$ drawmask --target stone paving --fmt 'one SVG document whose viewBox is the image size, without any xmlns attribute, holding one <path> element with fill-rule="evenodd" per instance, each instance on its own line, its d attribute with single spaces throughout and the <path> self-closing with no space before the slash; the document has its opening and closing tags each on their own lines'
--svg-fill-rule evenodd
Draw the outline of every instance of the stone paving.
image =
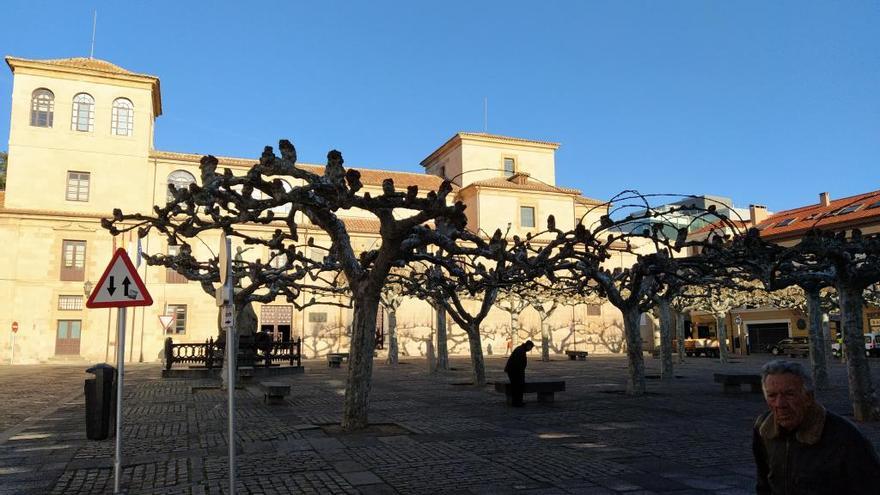
<svg viewBox="0 0 880 495">
<path fill-rule="evenodd" d="M 676 368 L 676 381 L 668 385 L 656 380 L 658 360 L 647 358 L 648 395 L 634 398 L 622 393 L 627 364 L 622 356 L 591 357 L 586 362 L 557 359 L 543 364 L 532 355 L 526 377 L 566 380 L 566 389 L 553 404 L 538 404 L 528 395 L 525 409 L 506 408 L 503 397 L 490 388 L 471 387 L 467 358 L 453 358 L 453 371 L 429 375 L 423 360 L 406 360 L 395 370 L 377 361 L 371 395 L 370 430 L 357 434 L 342 434 L 339 427 L 346 369 L 329 369 L 324 361 L 305 361 L 306 374 L 274 378 L 292 384 L 292 394 L 283 405 L 265 405 L 254 382 L 237 391 L 238 494 L 428 494 L 544 494 L 753 493 L 754 473 L 750 449 L 752 420 L 765 408 L 759 393 L 723 394 L 719 385 L 712 382 L 712 372 L 756 372 L 768 356 L 752 356 L 723 366 L 715 360 L 695 358 Z M 87 494 L 112 492 L 114 440 L 96 442 L 84 439 L 83 367 L 6 366 L 0 372 L 0 494 Z M 159 365 L 130 365 L 126 367 L 123 488 L 130 494 L 227 494 L 226 395 L 207 380 L 161 379 Z M 838 363 L 831 368 L 835 387 L 818 395 L 831 410 L 848 415 L 845 367 Z M 503 357 L 487 358 L 489 381 L 503 380 Z M 859 425 L 880 449 L 880 424 L 863 424 Z"/>
</svg>

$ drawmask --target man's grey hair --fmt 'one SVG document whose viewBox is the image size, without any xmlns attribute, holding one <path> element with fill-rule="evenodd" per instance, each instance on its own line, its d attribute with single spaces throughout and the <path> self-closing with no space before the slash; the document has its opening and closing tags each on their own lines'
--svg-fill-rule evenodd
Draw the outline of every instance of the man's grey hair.
<svg viewBox="0 0 880 495">
<path fill-rule="evenodd" d="M 814 392 L 814 383 L 811 374 L 807 372 L 801 364 L 797 362 L 782 360 L 774 360 L 765 364 L 762 368 L 761 376 L 763 385 L 768 375 L 791 374 L 801 378 L 803 383 L 804 389 L 808 392 Z"/>
</svg>

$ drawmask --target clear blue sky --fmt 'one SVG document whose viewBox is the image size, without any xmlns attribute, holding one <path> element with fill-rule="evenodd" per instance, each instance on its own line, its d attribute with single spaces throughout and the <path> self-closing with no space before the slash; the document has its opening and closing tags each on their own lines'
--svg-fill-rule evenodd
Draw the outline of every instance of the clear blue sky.
<svg viewBox="0 0 880 495">
<path fill-rule="evenodd" d="M 322 164 L 329 148 L 342 150 L 348 165 L 421 172 L 420 161 L 457 131 L 483 131 L 483 97 L 489 97 L 488 132 L 563 143 L 557 154 L 558 184 L 580 188 L 587 197 L 608 198 L 625 187 L 653 193 L 701 193 L 732 196 L 738 205 L 761 203 L 776 211 L 817 201 L 818 192 L 829 191 L 834 199 L 880 187 L 880 3 L 865 1 L 553 1 L 529 1 L 212 2 L 178 1 L 119 2 L 4 0 L 0 47 L 5 54 L 35 59 L 88 56 L 94 7 L 99 11 L 95 55 L 133 71 L 154 74 L 161 78 L 164 114 L 158 119 L 156 149 L 250 157 L 284 136 L 293 140 L 303 161 Z M 6 69 L 0 79 L 0 149 L 6 148 L 12 75 Z"/>
</svg>

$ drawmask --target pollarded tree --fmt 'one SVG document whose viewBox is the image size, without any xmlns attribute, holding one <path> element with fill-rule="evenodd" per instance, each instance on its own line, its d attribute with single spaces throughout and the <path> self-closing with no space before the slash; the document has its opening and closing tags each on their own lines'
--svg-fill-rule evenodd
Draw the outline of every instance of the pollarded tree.
<svg viewBox="0 0 880 495">
<path fill-rule="evenodd" d="M 330 238 L 330 246 L 326 263 L 339 268 L 351 293 L 354 308 L 348 377 L 343 410 L 342 427 L 346 430 L 365 428 L 368 423 L 368 399 L 371 382 L 376 322 L 381 290 L 392 267 L 404 264 L 413 251 L 424 248 L 431 238 L 453 243 L 457 232 L 463 230 L 466 220 L 461 202 L 450 206 L 447 198 L 453 187 L 446 180 L 437 191 L 420 197 L 417 186 L 409 186 L 405 192 L 398 192 L 390 178 L 383 181 L 381 194 L 374 196 L 364 191 L 358 170 L 344 168 L 341 152 L 330 151 L 322 175 L 296 165 L 296 148 L 284 139 L 279 145 L 281 156 L 276 156 L 271 147 L 266 147 L 259 161 L 243 175 L 237 176 L 227 169 L 221 174 L 216 173 L 218 160 L 208 155 L 201 160 L 201 186 L 191 184 L 188 189 L 175 191 L 176 204 L 154 209 L 154 215 L 128 214 L 115 210 L 113 223 L 132 222 L 155 229 L 169 236 L 190 238 L 209 231 L 222 231 L 229 235 L 244 237 L 243 228 L 255 225 L 278 226 L 264 243 L 272 249 L 293 254 L 287 246 L 298 239 L 297 224 L 300 213 Z M 338 212 L 354 211 L 371 213 L 379 223 L 379 246 L 356 256 L 344 218 Z M 290 188 L 282 179 L 292 180 L 301 184 Z M 427 222 L 434 222 L 436 229 L 429 227 Z M 286 212 L 275 216 L 280 208 Z"/>
<path fill-rule="evenodd" d="M 404 289 L 399 284 L 388 281 L 382 289 L 380 297 L 380 302 L 387 312 L 388 318 L 388 337 L 389 341 L 388 350 L 387 363 L 393 366 L 397 366 L 399 351 L 397 328 L 397 311 L 403 301 L 404 293 Z"/>
<path fill-rule="evenodd" d="M 510 317 L 510 335 L 509 340 L 511 348 L 518 345 L 517 339 L 520 328 L 519 318 L 521 313 L 529 306 L 529 302 L 521 296 L 516 288 L 510 287 L 499 290 L 495 304 L 496 307 L 508 313 Z"/>
<path fill-rule="evenodd" d="M 771 244 L 761 239 L 758 231 L 753 229 L 728 249 L 731 258 L 738 260 L 742 267 L 760 275 L 766 286 L 771 290 L 797 285 L 804 288 L 810 308 L 811 328 L 820 325 L 820 320 L 812 315 L 820 313 L 819 290 L 812 289 L 830 286 L 835 287 L 838 295 L 847 364 L 849 386 L 855 418 L 860 421 L 880 419 L 880 407 L 873 386 L 868 361 L 864 353 L 863 320 L 864 290 L 880 281 L 880 235 L 863 236 L 860 230 L 853 229 L 848 237 L 846 230 L 835 234 L 814 229 L 805 234 L 797 245 L 786 247 Z M 811 352 L 822 352 L 821 345 L 813 344 Z M 811 329 L 812 335 L 818 331 Z"/>
<path fill-rule="evenodd" d="M 563 232 L 555 228 L 555 221 L 551 218 L 548 224 L 548 230 L 557 236 L 534 256 L 533 264 L 543 268 L 551 282 L 560 281 L 572 290 L 583 292 L 593 285 L 596 291 L 620 310 L 623 318 L 629 372 L 627 392 L 634 395 L 642 395 L 645 391 L 644 365 L 640 327 L 641 314 L 653 308 L 655 295 L 666 290 L 670 278 L 690 276 L 704 271 L 705 259 L 693 257 L 674 258 L 686 249 L 705 245 L 710 242 L 721 243 L 717 235 L 707 240 L 688 240 L 689 226 L 706 223 L 719 223 L 736 230 L 725 216 L 717 214 L 714 206 L 704 209 L 692 204 L 665 208 L 661 211 L 651 207 L 646 196 L 634 191 L 625 191 L 611 201 L 622 203 L 608 215 L 602 215 L 599 225 L 589 227 L 579 223 L 573 231 Z M 617 254 L 621 264 L 609 270 L 605 264 Z M 621 252 L 630 254 L 634 260 L 631 264 L 624 264 Z M 611 217 L 631 212 L 617 221 Z M 685 285 L 699 282 L 685 280 L 678 282 Z"/>
<path fill-rule="evenodd" d="M 439 242 L 442 248 L 441 254 L 417 253 L 412 257 L 421 264 L 412 268 L 409 274 L 395 277 L 394 281 L 404 286 L 409 294 L 444 308 L 445 312 L 463 329 L 468 338 L 474 384 L 482 386 L 486 383 L 485 365 L 483 356 L 480 327 L 495 303 L 499 291 L 522 280 L 523 276 L 518 264 L 510 261 L 523 258 L 522 246 L 518 242 L 508 251 L 508 243 L 499 229 L 488 241 L 472 233 L 459 233 L 459 244 Z"/>
</svg>

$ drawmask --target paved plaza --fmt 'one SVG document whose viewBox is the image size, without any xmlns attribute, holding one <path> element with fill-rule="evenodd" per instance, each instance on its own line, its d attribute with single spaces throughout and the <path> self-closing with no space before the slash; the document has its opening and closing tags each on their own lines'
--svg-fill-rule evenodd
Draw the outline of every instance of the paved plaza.
<svg viewBox="0 0 880 495">
<path fill-rule="evenodd" d="M 277 379 L 292 384 L 292 394 L 283 405 L 265 405 L 255 382 L 236 391 L 239 450 L 238 494 L 391 494 L 455 493 L 472 494 L 753 493 L 754 474 L 750 446 L 752 421 L 764 408 L 760 393 L 725 394 L 712 380 L 712 372 L 756 372 L 768 356 L 752 356 L 723 366 L 715 360 L 694 358 L 677 367 L 675 383 L 662 384 L 657 379 L 659 360 L 647 358 L 649 394 L 636 398 L 622 394 L 627 365 L 624 356 L 591 357 L 586 361 L 538 361 L 533 351 L 526 377 L 565 380 L 567 388 L 552 404 L 540 404 L 529 394 L 525 409 L 509 408 L 491 386 L 476 388 L 471 385 L 467 358 L 453 358 L 454 371 L 428 375 L 424 360 L 409 359 L 394 369 L 377 361 L 371 397 L 370 420 L 374 426 L 362 434 L 341 434 L 339 428 L 346 369 L 329 369 L 323 361 L 304 361 L 305 374 Z M 0 366 L 0 494 L 87 494 L 112 492 L 113 440 L 88 441 L 84 434 L 83 366 Z M 129 365 L 126 374 L 123 486 L 129 494 L 227 494 L 226 395 L 207 380 L 161 379 L 159 365 Z M 833 364 L 834 389 L 818 393 L 830 410 L 850 416 L 844 365 Z M 502 357 L 487 358 L 489 381 L 504 380 Z M 880 448 L 880 424 L 863 424 L 859 425 Z"/>
</svg>

